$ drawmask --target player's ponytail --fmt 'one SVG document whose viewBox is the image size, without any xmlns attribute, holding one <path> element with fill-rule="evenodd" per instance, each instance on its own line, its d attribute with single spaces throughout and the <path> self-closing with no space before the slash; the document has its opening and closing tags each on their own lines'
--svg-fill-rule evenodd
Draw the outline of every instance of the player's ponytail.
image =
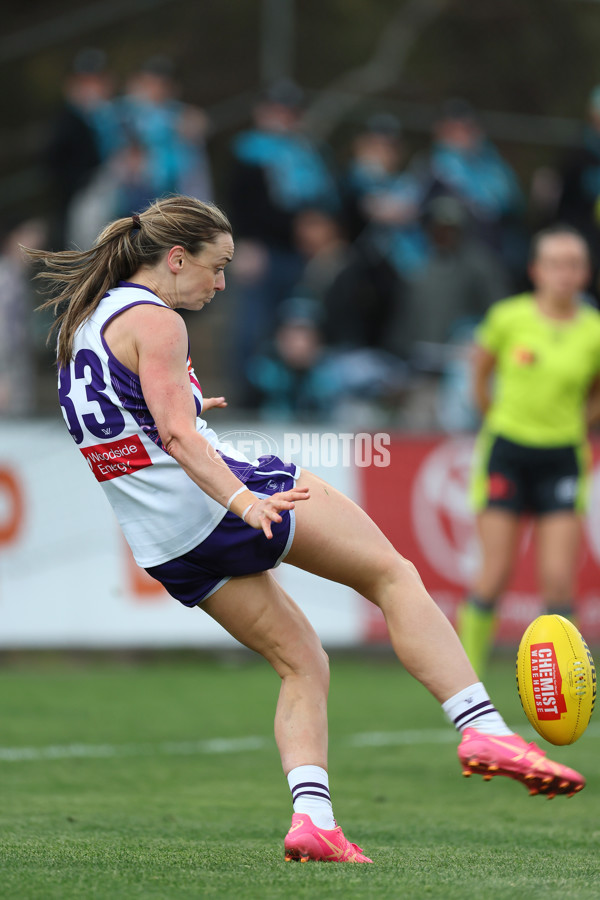
<svg viewBox="0 0 600 900">
<path fill-rule="evenodd" d="M 67 366 L 72 356 L 74 338 L 78 329 L 92 314 L 107 291 L 130 278 L 141 265 L 154 265 L 173 245 L 180 245 L 193 254 L 199 253 L 205 243 L 212 243 L 220 233 L 231 233 L 231 226 L 223 212 L 214 206 L 189 197 L 175 196 L 154 202 L 142 213 L 112 222 L 101 233 L 90 250 L 50 252 L 23 248 L 31 258 L 42 263 L 43 269 L 35 276 L 46 283 L 46 292 L 51 295 L 38 309 L 52 308 L 57 315 L 50 334 L 59 331 L 57 354 L 59 366 Z"/>
</svg>

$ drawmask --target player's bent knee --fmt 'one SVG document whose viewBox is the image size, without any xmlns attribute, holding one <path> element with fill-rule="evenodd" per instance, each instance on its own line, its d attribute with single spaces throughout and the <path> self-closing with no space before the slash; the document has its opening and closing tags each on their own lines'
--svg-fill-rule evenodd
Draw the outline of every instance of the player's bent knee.
<svg viewBox="0 0 600 900">
<path fill-rule="evenodd" d="M 275 667 L 281 677 L 291 674 L 304 677 L 309 677 L 328 687 L 329 683 L 329 658 L 322 645 L 319 637 L 307 620 L 302 628 L 302 623 L 298 623 L 299 627 L 291 641 L 286 646 L 281 648 L 278 654 L 279 658 Z"/>
<path fill-rule="evenodd" d="M 303 652 L 296 658 L 289 663 L 286 671 L 280 673 L 282 677 L 291 675 L 305 679 L 310 679 L 312 683 L 316 684 L 326 693 L 328 692 L 330 680 L 329 659 L 325 651 L 319 643 L 318 647 L 307 648 L 308 652 Z"/>
<path fill-rule="evenodd" d="M 400 558 L 400 563 L 406 574 L 410 577 L 415 577 L 421 581 L 421 578 L 418 570 L 414 563 L 406 558 L 398 554 Z"/>
<path fill-rule="evenodd" d="M 328 689 L 329 685 L 330 675 L 329 658 L 322 645 L 319 645 L 319 650 L 315 659 L 315 670 L 319 679 L 326 687 Z"/>
<path fill-rule="evenodd" d="M 329 680 L 329 658 L 317 636 L 308 658 L 308 668 L 310 672 L 314 672 L 319 678 Z"/>
<path fill-rule="evenodd" d="M 381 605 L 384 599 L 392 592 L 397 596 L 402 595 L 407 588 L 423 587 L 423 583 L 417 568 L 412 562 L 394 550 L 389 556 L 382 560 L 377 568 L 373 573 L 367 588 L 363 593 L 366 597 L 377 605 Z"/>
<path fill-rule="evenodd" d="M 404 580 L 412 581 L 416 580 L 421 584 L 421 578 L 417 568 L 410 560 L 397 553 L 395 557 L 391 574 L 395 577 Z"/>
</svg>

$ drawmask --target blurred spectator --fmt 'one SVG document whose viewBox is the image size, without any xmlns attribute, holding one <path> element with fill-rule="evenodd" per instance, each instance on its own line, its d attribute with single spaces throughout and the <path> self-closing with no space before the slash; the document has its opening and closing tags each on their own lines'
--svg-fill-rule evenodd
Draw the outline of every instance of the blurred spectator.
<svg viewBox="0 0 600 900">
<path fill-rule="evenodd" d="M 113 149 L 71 199 L 67 210 L 65 231 L 67 240 L 82 248 L 89 247 L 105 223 L 117 217 L 129 215 L 144 208 L 155 198 L 169 192 L 188 194 L 210 201 L 212 190 L 204 139 L 206 120 L 202 111 L 177 101 L 173 65 L 168 58 L 154 57 L 146 62 L 130 79 L 126 95 L 113 102 L 112 111 L 120 130 L 119 141 L 113 141 Z"/>
<path fill-rule="evenodd" d="M 143 210 L 154 197 L 154 189 L 149 176 L 146 150 L 138 141 L 130 140 L 108 160 L 96 170 L 88 185 L 77 193 L 72 199 L 67 212 L 65 231 L 68 245 L 75 245 L 83 250 L 90 247 L 105 224 L 115 218 L 130 216 L 134 211 Z"/>
<path fill-rule="evenodd" d="M 474 232 L 492 248 L 517 268 L 521 263 L 521 236 L 515 226 L 521 219 L 523 212 L 523 199 L 517 176 L 485 134 L 475 111 L 467 101 L 457 98 L 446 102 L 434 129 L 434 143 L 425 166 L 424 176 L 429 179 L 429 196 L 440 194 L 452 194 L 462 202 L 469 214 Z"/>
<path fill-rule="evenodd" d="M 420 209 L 423 198 L 423 186 L 413 173 L 405 168 L 406 154 L 399 121 L 390 114 L 376 114 L 369 118 L 364 128 L 354 139 L 351 159 L 344 181 L 346 206 L 353 236 L 361 235 L 363 242 L 371 244 L 381 256 L 385 256 L 402 277 L 411 277 L 425 263 L 428 250 L 424 233 L 419 220 Z"/>
<path fill-rule="evenodd" d="M 259 412 L 267 418 L 342 421 L 352 420 L 370 424 L 378 407 L 397 401 L 405 385 L 405 370 L 399 362 L 389 355 L 363 348 L 340 352 L 325 345 L 321 326 L 322 308 L 318 302 L 310 298 L 293 297 L 287 300 L 280 307 L 279 322 L 272 341 L 250 359 L 248 366 L 248 377 L 257 394 Z"/>
<path fill-rule="evenodd" d="M 461 203 L 452 196 L 439 196 L 431 201 L 427 209 L 425 219 L 431 252 L 427 263 L 407 286 L 404 304 L 397 309 L 397 314 L 388 331 L 387 347 L 419 367 L 438 368 L 435 361 L 436 353 L 444 358 L 442 345 L 449 340 L 454 330 L 462 319 L 479 319 L 493 302 L 507 295 L 509 288 L 507 276 L 497 259 L 487 247 L 469 234 L 467 215 Z"/>
<path fill-rule="evenodd" d="M 339 208 L 339 198 L 335 180 L 321 151 L 302 129 L 303 93 L 293 82 L 283 81 L 273 85 L 258 102 L 253 111 L 254 128 L 241 133 L 235 138 L 232 148 L 233 159 L 231 208 L 236 230 L 240 237 L 259 241 L 268 246 L 290 248 L 292 243 L 292 225 L 294 214 L 308 206 L 317 206 L 335 213 Z"/>
<path fill-rule="evenodd" d="M 73 197 L 88 185 L 101 163 L 121 146 L 122 138 L 118 118 L 111 100 L 113 89 L 113 79 L 107 68 L 107 61 L 104 53 L 98 49 L 88 48 L 79 52 L 74 59 L 71 71 L 67 77 L 64 86 L 64 100 L 52 124 L 45 154 L 45 160 L 51 179 L 57 220 L 56 234 L 52 236 L 52 243 L 61 249 L 66 246 L 65 226 L 68 208 Z"/>
<path fill-rule="evenodd" d="M 534 170 L 531 177 L 529 202 L 530 206 L 529 215 L 529 228 L 535 232 L 551 225 L 556 221 L 557 213 L 563 190 L 562 180 L 557 168 L 551 165 L 541 165 Z"/>
<path fill-rule="evenodd" d="M 35 297 L 30 278 L 28 262 L 19 245 L 43 249 L 47 239 L 46 227 L 41 220 L 32 219 L 6 227 L 0 250 L 0 416 L 27 415 L 34 410 L 34 370 L 33 359 L 32 322 Z"/>
<path fill-rule="evenodd" d="M 232 270 L 238 293 L 239 310 L 236 317 L 235 354 L 241 369 L 245 370 L 247 361 L 265 335 L 272 334 L 277 307 L 290 293 L 302 271 L 302 259 L 293 246 L 293 224 L 295 215 L 307 205 L 334 212 L 340 207 L 336 181 L 321 150 L 302 129 L 303 95 L 299 88 L 289 81 L 275 83 L 260 99 L 253 111 L 254 127 L 237 135 L 233 142 L 230 198 L 228 207 L 236 236 L 236 255 Z"/>
<path fill-rule="evenodd" d="M 198 108 L 184 104 L 177 97 L 177 86 L 174 63 L 169 57 L 155 56 L 146 61 L 130 78 L 124 95 L 118 102 L 118 109 L 122 124 L 132 144 L 144 148 L 146 156 L 146 179 L 149 183 L 153 197 L 158 197 L 170 192 L 187 194 L 209 202 L 213 194 L 205 140 L 208 123 L 205 114 Z"/>
<path fill-rule="evenodd" d="M 460 431 L 477 425 L 470 397 L 469 355 L 473 328 L 491 304 L 508 293 L 508 282 L 505 272 L 492 252 L 469 234 L 467 215 L 461 203 L 455 197 L 439 196 L 430 202 L 425 217 L 431 250 L 428 263 L 407 286 L 404 305 L 400 307 L 389 330 L 387 348 L 409 362 L 413 376 L 402 414 L 401 425 L 414 430 L 433 430 Z"/>
<path fill-rule="evenodd" d="M 600 84 L 591 91 L 588 103 L 587 120 L 584 126 L 580 145 L 565 156 L 559 175 L 560 191 L 556 215 L 560 221 L 572 225 L 584 235 L 590 247 L 594 269 L 593 290 L 597 297 L 600 292 L 598 281 L 598 269 L 600 262 L 600 254 L 598 249 L 600 238 Z"/>
<path fill-rule="evenodd" d="M 297 295 L 311 297 L 319 301 L 322 308 L 324 337 L 329 345 L 340 347 L 381 347 L 384 342 L 400 289 L 398 279 L 392 267 L 372 249 L 360 241 L 350 244 L 343 232 L 338 217 L 317 209 L 308 209 L 298 214 L 294 222 L 295 245 L 306 261 L 301 278 L 295 289 Z"/>
<path fill-rule="evenodd" d="M 299 418 L 317 419 L 327 417 L 339 388 L 332 369 L 332 361 L 325 348 L 320 327 L 321 312 L 318 303 L 309 299 L 294 298 L 287 301 L 281 306 L 278 326 L 272 340 L 266 343 L 263 349 L 250 359 L 248 366 L 248 378 L 256 391 L 259 411 L 264 417 L 295 420 Z"/>
</svg>

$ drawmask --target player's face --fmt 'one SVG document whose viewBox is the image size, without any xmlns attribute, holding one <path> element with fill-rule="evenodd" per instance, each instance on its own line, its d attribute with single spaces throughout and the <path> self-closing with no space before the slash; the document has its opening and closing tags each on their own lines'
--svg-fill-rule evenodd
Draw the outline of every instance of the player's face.
<svg viewBox="0 0 600 900">
<path fill-rule="evenodd" d="M 232 259 L 234 250 L 233 240 L 229 234 L 222 233 L 218 235 L 214 242 L 206 245 L 198 254 L 192 255 L 187 252 L 183 254 L 176 280 L 177 307 L 192 310 L 199 310 L 211 301 L 217 291 L 225 290 L 225 277 L 224 272 L 226 264 Z"/>
<path fill-rule="evenodd" d="M 539 245 L 537 256 L 530 267 L 530 275 L 535 288 L 542 293 L 559 298 L 573 298 L 587 285 L 590 273 L 587 249 L 583 241 L 574 235 L 559 234 L 546 236 Z"/>
</svg>

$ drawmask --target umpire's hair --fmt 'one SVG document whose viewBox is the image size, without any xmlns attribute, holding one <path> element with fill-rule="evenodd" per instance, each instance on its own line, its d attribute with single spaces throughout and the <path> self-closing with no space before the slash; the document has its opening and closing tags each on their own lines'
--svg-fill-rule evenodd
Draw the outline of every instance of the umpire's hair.
<svg viewBox="0 0 600 900">
<path fill-rule="evenodd" d="M 73 250 L 54 252 L 22 248 L 29 257 L 42 263 L 44 267 L 35 277 L 46 283 L 45 288 L 50 297 L 38 309 L 53 308 L 57 315 L 49 336 L 58 331 L 57 359 L 60 367 L 66 367 L 72 358 L 74 337 L 78 329 L 92 314 L 107 291 L 130 279 L 141 265 L 153 265 L 176 244 L 195 255 L 207 244 L 213 243 L 221 233 L 232 234 L 232 228 L 226 216 L 218 207 L 187 196 L 176 195 L 155 201 L 141 214 L 118 219 L 106 226 L 89 250 Z"/>
<path fill-rule="evenodd" d="M 557 222 L 539 231 L 532 237 L 529 252 L 529 262 L 533 263 L 539 256 L 541 245 L 546 238 L 550 238 L 556 236 L 570 236 L 579 240 L 584 247 L 587 255 L 590 256 L 590 250 L 586 239 L 582 233 L 574 227 L 566 223 Z"/>
</svg>

